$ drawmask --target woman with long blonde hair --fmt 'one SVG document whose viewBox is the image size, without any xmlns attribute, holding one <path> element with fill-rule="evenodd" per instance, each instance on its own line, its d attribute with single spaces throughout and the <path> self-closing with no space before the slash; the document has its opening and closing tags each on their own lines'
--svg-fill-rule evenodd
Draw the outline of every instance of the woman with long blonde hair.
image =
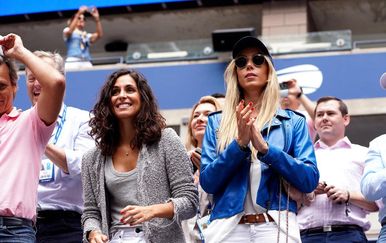
<svg viewBox="0 0 386 243">
<path fill-rule="evenodd" d="M 311 192 L 316 188 L 319 177 L 313 148 L 307 129 L 307 125 L 304 117 L 290 110 L 281 110 L 279 102 L 279 86 L 271 55 L 264 44 L 255 37 L 248 36 L 241 39 L 234 46 L 232 55 L 233 59 L 229 64 L 224 75 L 227 87 L 223 112 L 210 115 L 208 121 L 202 149 L 200 181 L 202 187 L 208 193 L 213 194 L 214 205 L 211 214 L 210 219 L 203 228 L 205 242 L 283 242 L 300 242 L 300 237 L 296 219 L 297 204 L 289 195 L 292 186 L 303 193 Z"/>
</svg>

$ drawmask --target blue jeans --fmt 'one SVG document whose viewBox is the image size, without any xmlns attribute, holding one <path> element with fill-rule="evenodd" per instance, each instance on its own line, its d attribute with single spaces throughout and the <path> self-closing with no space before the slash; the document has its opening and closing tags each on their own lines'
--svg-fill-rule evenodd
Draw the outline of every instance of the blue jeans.
<svg viewBox="0 0 386 243">
<path fill-rule="evenodd" d="M 36 242 L 35 231 L 32 227 L 26 225 L 20 226 L 10 226 L 0 225 L 0 243 L 34 243 Z"/>
<path fill-rule="evenodd" d="M 343 243 L 366 243 L 368 242 L 366 236 L 362 230 L 357 230 L 351 229 L 346 231 L 338 232 L 330 232 L 316 233 L 312 233 L 302 234 L 301 237 L 302 243 L 338 243 L 336 242 Z"/>
<path fill-rule="evenodd" d="M 384 225 L 383 225 L 379 234 L 379 236 L 377 242 L 378 243 L 386 243 L 386 224 Z"/>
</svg>

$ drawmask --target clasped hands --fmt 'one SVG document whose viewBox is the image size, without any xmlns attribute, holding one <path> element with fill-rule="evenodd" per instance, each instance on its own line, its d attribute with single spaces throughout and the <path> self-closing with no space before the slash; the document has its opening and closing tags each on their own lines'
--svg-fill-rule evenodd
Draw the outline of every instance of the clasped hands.
<svg viewBox="0 0 386 243">
<path fill-rule="evenodd" d="M 261 153 L 264 154 L 268 151 L 268 145 L 261 134 L 259 128 L 257 128 L 257 124 L 255 122 L 257 118 L 257 113 L 255 112 L 255 108 L 252 103 L 245 104 L 245 100 L 241 100 L 239 104 L 237 105 L 236 110 L 237 125 L 238 131 L 238 136 L 236 140 L 241 147 L 246 147 L 251 141 L 254 148 Z"/>
<path fill-rule="evenodd" d="M 346 190 L 338 188 L 333 185 L 327 185 L 327 183 L 325 182 L 319 182 L 317 187 L 314 191 L 314 192 L 316 195 L 321 194 L 326 194 L 329 200 L 330 200 L 334 203 L 340 204 L 345 203 L 349 200 L 349 192 Z"/>
</svg>

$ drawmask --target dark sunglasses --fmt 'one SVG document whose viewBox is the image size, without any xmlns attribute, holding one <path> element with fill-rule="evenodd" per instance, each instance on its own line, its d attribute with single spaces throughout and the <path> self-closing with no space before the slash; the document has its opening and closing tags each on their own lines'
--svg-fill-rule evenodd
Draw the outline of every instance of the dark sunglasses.
<svg viewBox="0 0 386 243">
<path fill-rule="evenodd" d="M 242 56 L 235 58 L 235 64 L 238 68 L 242 69 L 243 68 L 247 65 L 248 61 L 248 59 L 249 58 Z M 260 66 L 265 63 L 265 58 L 263 54 L 257 54 L 252 57 L 252 61 L 255 66 Z"/>
</svg>

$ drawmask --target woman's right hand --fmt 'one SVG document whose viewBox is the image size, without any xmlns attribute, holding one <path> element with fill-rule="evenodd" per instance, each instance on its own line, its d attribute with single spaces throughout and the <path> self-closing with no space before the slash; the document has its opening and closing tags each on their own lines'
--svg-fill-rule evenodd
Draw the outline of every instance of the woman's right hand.
<svg viewBox="0 0 386 243">
<path fill-rule="evenodd" d="M 236 114 L 238 130 L 238 134 L 237 141 L 240 146 L 246 146 L 249 144 L 251 137 L 251 126 L 252 126 L 255 119 L 256 118 L 252 117 L 252 113 L 254 109 L 251 102 L 245 106 L 244 101 L 242 99 L 236 108 Z"/>
<path fill-rule="evenodd" d="M 188 151 L 188 155 L 192 163 L 199 169 L 200 169 L 201 156 L 202 155 L 195 151 L 195 149 Z"/>
<path fill-rule="evenodd" d="M 91 243 L 107 243 L 108 241 L 108 237 L 100 232 L 101 231 L 93 230 L 89 233 L 88 240 Z"/>
</svg>

